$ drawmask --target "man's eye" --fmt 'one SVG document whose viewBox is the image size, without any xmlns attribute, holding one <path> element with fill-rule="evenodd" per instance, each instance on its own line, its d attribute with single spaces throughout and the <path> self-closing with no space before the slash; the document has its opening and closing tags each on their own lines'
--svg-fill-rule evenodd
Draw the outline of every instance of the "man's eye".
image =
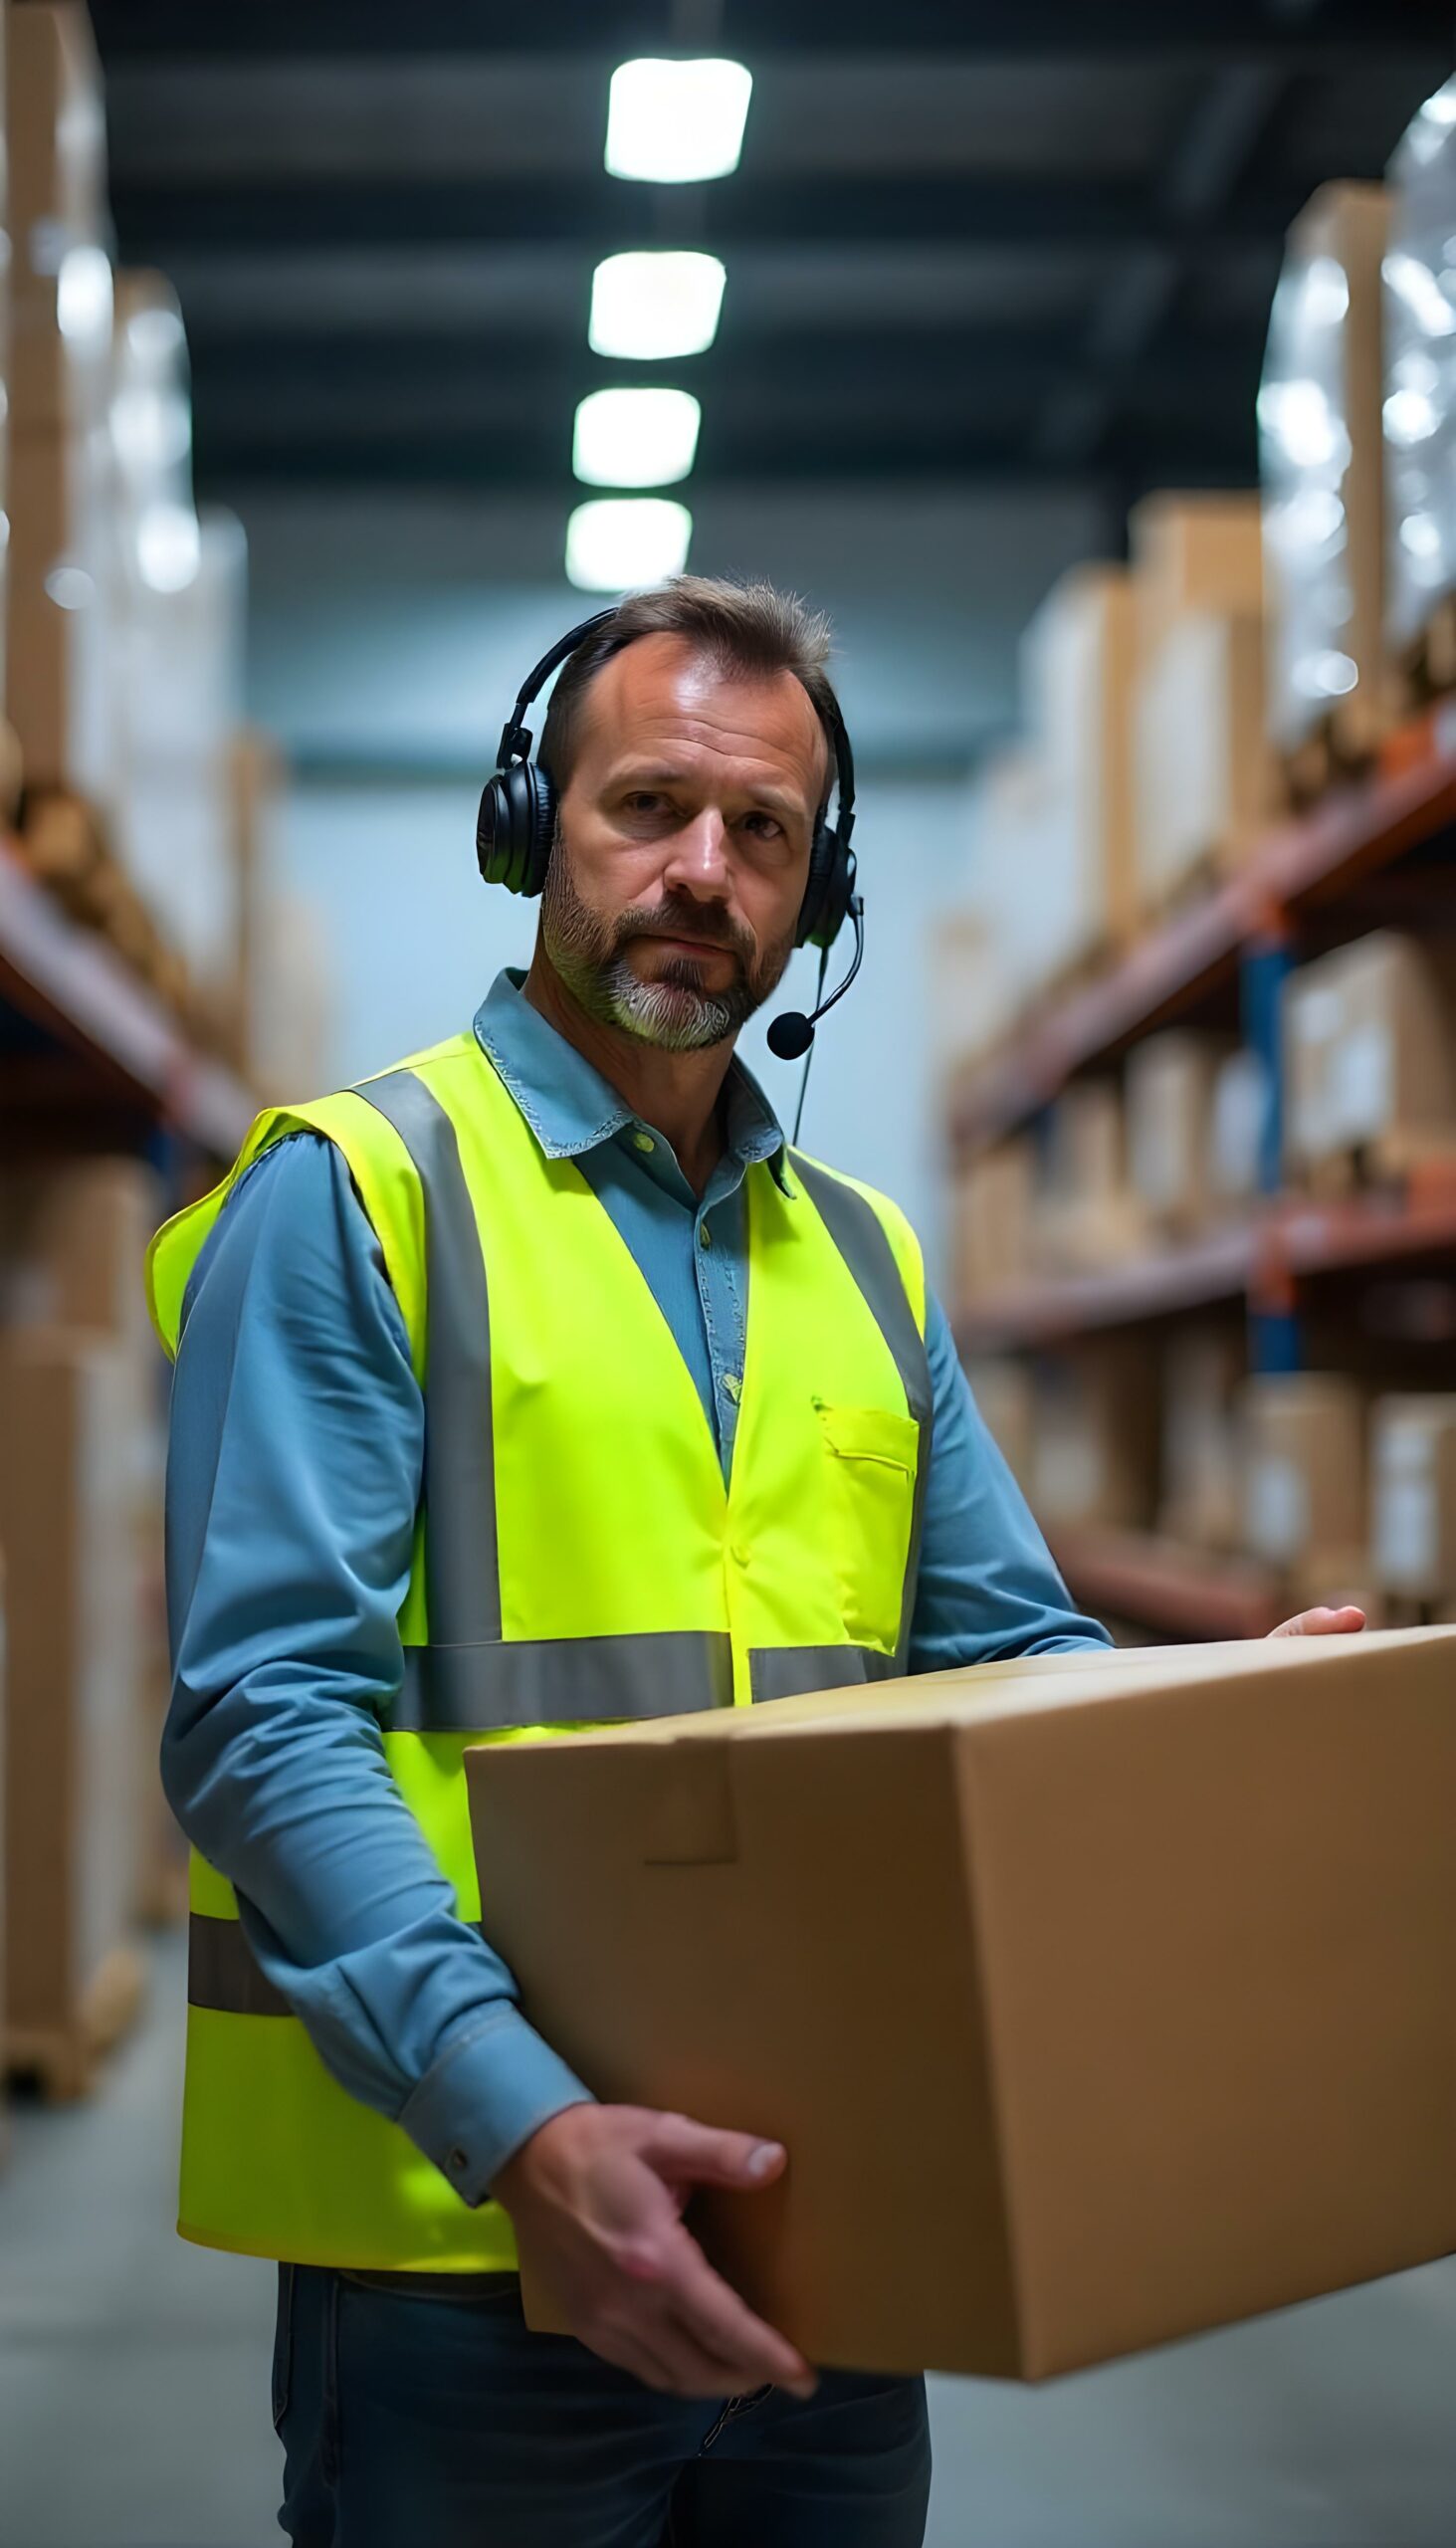
<svg viewBox="0 0 1456 2548">
<path fill-rule="evenodd" d="M 764 812 L 753 812 L 744 817 L 744 828 L 751 830 L 759 837 L 770 838 L 777 836 L 782 829 L 776 819 Z"/>
<path fill-rule="evenodd" d="M 665 801 L 661 794 L 650 791 L 633 791 L 626 801 L 628 811 L 640 813 L 649 813 L 660 810 Z"/>
</svg>

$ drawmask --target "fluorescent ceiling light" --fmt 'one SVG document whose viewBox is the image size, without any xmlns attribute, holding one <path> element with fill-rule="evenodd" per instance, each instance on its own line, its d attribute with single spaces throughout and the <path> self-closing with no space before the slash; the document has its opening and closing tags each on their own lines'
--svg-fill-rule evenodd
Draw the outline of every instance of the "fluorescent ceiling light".
<svg viewBox="0 0 1456 2548">
<path fill-rule="evenodd" d="M 653 583 L 683 571 L 693 528 L 689 508 L 673 500 L 660 498 L 594 499 L 575 507 L 567 526 L 565 564 L 568 579 L 581 589 L 618 592 Z"/>
<path fill-rule="evenodd" d="M 705 180 L 730 173 L 738 162 L 752 81 L 748 69 L 732 61 L 640 59 L 621 65 L 611 77 L 605 166 L 615 176 L 665 183 Z"/>
<path fill-rule="evenodd" d="M 697 251 L 634 251 L 612 255 L 597 266 L 593 279 L 589 328 L 590 349 L 604 356 L 648 360 L 695 354 L 711 346 L 717 330 L 727 271 L 716 257 Z"/>
<path fill-rule="evenodd" d="M 642 488 L 677 483 L 691 472 L 696 452 L 701 414 L 699 400 L 687 391 L 664 388 L 608 388 L 588 394 L 577 406 L 573 442 L 573 468 L 577 478 L 590 485 Z"/>
</svg>

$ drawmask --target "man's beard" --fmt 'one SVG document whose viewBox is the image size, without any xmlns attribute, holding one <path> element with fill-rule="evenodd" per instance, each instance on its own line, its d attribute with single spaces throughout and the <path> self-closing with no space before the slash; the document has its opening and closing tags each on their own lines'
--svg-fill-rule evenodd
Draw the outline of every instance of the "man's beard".
<svg viewBox="0 0 1456 2548">
<path fill-rule="evenodd" d="M 631 907 L 609 923 L 594 915 L 577 895 L 557 832 L 543 891 L 541 927 L 544 950 L 555 971 L 586 1016 L 662 1050 L 683 1052 L 705 1049 L 734 1037 L 778 984 L 792 951 L 792 938 L 761 954 L 750 932 L 721 912 L 710 918 L 692 901 L 668 893 L 654 906 Z M 646 981 L 633 970 L 625 950 L 632 939 L 680 935 L 726 950 L 734 958 L 734 975 L 721 991 L 703 987 L 702 967 L 687 956 L 672 957 L 656 979 Z"/>
</svg>

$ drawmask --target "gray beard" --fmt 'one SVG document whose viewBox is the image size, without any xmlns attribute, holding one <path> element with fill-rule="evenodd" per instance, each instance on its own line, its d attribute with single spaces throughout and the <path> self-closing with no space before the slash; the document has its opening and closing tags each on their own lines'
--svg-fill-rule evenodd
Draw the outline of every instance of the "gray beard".
<svg viewBox="0 0 1456 2548">
<path fill-rule="evenodd" d="M 788 961 L 789 947 L 753 966 L 740 947 L 733 948 L 739 969 L 723 991 L 704 990 L 691 961 L 673 962 L 660 979 L 646 983 L 633 971 L 619 940 L 633 934 L 633 915 L 624 915 L 613 932 L 604 926 L 577 896 L 557 834 L 547 871 L 542 903 L 541 934 L 548 960 L 582 1011 L 597 1024 L 613 1027 L 654 1048 L 677 1053 L 708 1049 L 734 1037 L 776 986 Z M 691 913 L 676 914 L 670 903 L 652 917 L 681 917 L 686 928 L 693 926 Z"/>
</svg>

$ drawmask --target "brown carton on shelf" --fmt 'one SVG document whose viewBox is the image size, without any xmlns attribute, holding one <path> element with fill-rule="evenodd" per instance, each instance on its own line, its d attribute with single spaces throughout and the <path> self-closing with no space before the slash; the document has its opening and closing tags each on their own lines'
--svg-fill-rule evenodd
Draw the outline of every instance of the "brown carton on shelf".
<svg viewBox="0 0 1456 2548">
<path fill-rule="evenodd" d="M 1042 980 L 1132 941 L 1139 919 L 1132 832 L 1131 710 L 1134 657 L 1132 593 L 1126 568 L 1098 563 L 1075 567 L 1058 581 L 1024 633 L 1022 652 L 1024 697 L 1049 814 L 1035 872 L 1017 880 L 1017 890 L 1030 901 L 1035 924 L 1028 952 Z"/>
<path fill-rule="evenodd" d="M 1195 1231 L 1210 1218 L 1209 1168 L 1213 1097 L 1219 1071 L 1229 1055 L 1230 1039 L 1212 1034 L 1173 1030 L 1146 1037 L 1129 1056 L 1126 1077 L 1129 1158 L 1133 1184 L 1152 1222 L 1169 1236 L 1185 1236 Z"/>
<path fill-rule="evenodd" d="M 1371 1564 L 1376 1580 L 1386 1592 L 1446 1605 L 1456 1598 L 1456 1394 L 1414 1393 L 1382 1397 L 1371 1411 Z"/>
<path fill-rule="evenodd" d="M 6 10 L 6 121 L 11 239 L 11 348 L 8 401 L 12 425 L 24 433 L 84 431 L 104 421 L 111 329 L 111 282 L 105 247 L 107 233 L 105 135 L 101 74 L 87 8 L 67 0 L 51 6 L 30 0 Z"/>
<path fill-rule="evenodd" d="M 1435 1158 L 1456 1157 L 1456 941 L 1416 939 L 1383 930 L 1331 953 L 1289 974 L 1283 992 L 1283 1036 L 1287 1093 L 1285 1138 L 1287 1165 L 1294 1181 L 1333 1168 L 1397 1178 Z"/>
<path fill-rule="evenodd" d="M 694 2217 L 711 2254 L 755 2307 L 821 2364 L 1040 2379 L 1441 2256 L 1456 2242 L 1451 2120 L 1456 2093 L 1456 1634 L 1428 1628 L 1403 1634 L 1057 1658 L 466 1755 L 484 1920 L 520 1982 L 525 2013 L 601 2097 L 658 2105 L 784 2141 L 788 2174 L 767 2194 L 706 2197 Z M 527 2317 L 559 2326 L 559 2304 L 525 2257 Z"/>
<path fill-rule="evenodd" d="M 1234 1549 L 1239 1543 L 1241 1516 L 1238 1398 L 1246 1374 L 1246 1351 L 1242 1331 L 1234 1325 L 1190 1325 L 1173 1333 L 1163 1359 L 1162 1484 L 1158 1531 L 1169 1539 L 1218 1550 Z"/>
<path fill-rule="evenodd" d="M 1125 1262 L 1146 1243 L 1146 1217 L 1129 1181 L 1125 1118 L 1121 1090 L 1114 1079 L 1073 1081 L 1050 1108 L 1044 1173 L 1035 1206 L 1035 1251 L 1039 1267 L 1050 1273 L 1096 1270 Z"/>
<path fill-rule="evenodd" d="M 1037 1365 L 1035 1441 L 1030 1502 L 1043 1527 L 1092 1525 L 1136 1529 L 1151 1525 L 1156 1494 L 1158 1430 L 1156 1376 L 1144 1345 L 1137 1337 L 1119 1335 L 1087 1338 L 1073 1351 Z"/>
<path fill-rule="evenodd" d="M 1158 491 L 1141 500 L 1129 513 L 1128 533 L 1140 664 L 1150 662 L 1180 619 L 1203 615 L 1260 623 L 1263 611 L 1263 563 L 1261 511 L 1257 496 L 1234 493 Z"/>
<path fill-rule="evenodd" d="M 136 1568 L 128 1485 L 135 1408 L 124 1351 L 92 1331 L 35 1330 L 0 1334 L 0 1543 L 7 1555 L 9 1699 L 6 1733 L 6 2039 L 13 2059 L 40 2062 L 65 2084 L 83 2067 L 95 1993 L 128 1938 L 135 1891 Z"/>
<path fill-rule="evenodd" d="M 1280 751 L 1293 754 L 1310 738 L 1334 729 L 1341 759 L 1357 760 L 1376 748 L 1389 718 L 1383 642 L 1384 560 L 1382 428 L 1381 268 L 1388 234 L 1389 200 L 1379 185 L 1337 182 L 1320 187 L 1292 226 L 1272 310 L 1258 405 L 1266 582 L 1269 735 Z"/>
<path fill-rule="evenodd" d="M 1036 1163 L 1030 1141 L 1019 1139 L 1001 1144 L 960 1168 L 956 1178 L 952 1238 L 953 1295 L 959 1308 L 1008 1291 L 1024 1280 L 1030 1269 Z"/>
<path fill-rule="evenodd" d="M 1244 1543 L 1248 1553 L 1277 1568 L 1319 1572 L 1333 1558 L 1345 1563 L 1351 1552 L 1357 1562 L 1366 1545 L 1365 1399 L 1356 1381 L 1339 1375 L 1302 1373 L 1253 1376 L 1241 1398 L 1244 1445 Z"/>
<path fill-rule="evenodd" d="M 1261 1152 L 1271 1101 L 1270 1079 L 1260 1055 L 1243 1047 L 1227 1055 L 1215 1073 L 1210 1095 L 1208 1129 L 1208 1202 L 1214 1219 L 1246 1218 L 1260 1188 Z"/>
<path fill-rule="evenodd" d="M 159 1355 L 146 1311 L 143 1280 L 145 1251 L 165 1209 L 161 1181 L 145 1163 L 121 1156 L 20 1163 L 0 1168 L 0 1325 L 97 1328 L 117 1338 L 150 1370 Z"/>
<path fill-rule="evenodd" d="M 9 440 L 11 530 L 6 558 L 6 710 L 18 741 L 27 785 L 70 789 L 98 804 L 104 801 L 114 770 L 116 695 L 111 530 L 105 503 L 104 430 L 11 429 Z"/>
<path fill-rule="evenodd" d="M 1195 883 L 1211 882 L 1240 865 L 1266 825 L 1275 802 L 1275 784 L 1265 732 L 1262 625 L 1259 619 L 1202 612 L 1177 619 L 1141 664 L 1134 706 L 1134 809 L 1140 892 L 1150 908 L 1163 907 Z"/>
</svg>

